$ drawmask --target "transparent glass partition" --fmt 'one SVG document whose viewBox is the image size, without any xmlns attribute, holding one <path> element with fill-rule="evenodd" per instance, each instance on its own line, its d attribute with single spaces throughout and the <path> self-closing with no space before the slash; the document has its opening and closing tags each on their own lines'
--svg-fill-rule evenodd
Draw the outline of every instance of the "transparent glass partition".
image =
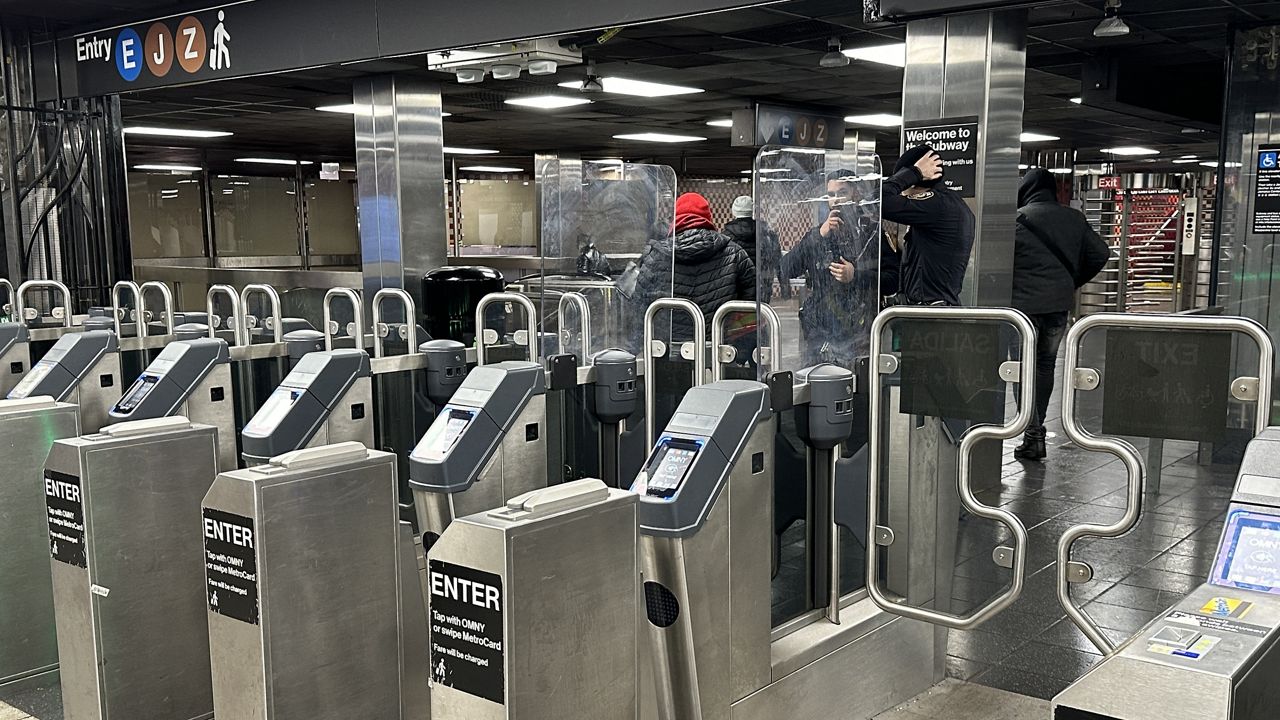
<svg viewBox="0 0 1280 720">
<path fill-rule="evenodd" d="M 309 253 L 314 256 L 358 256 L 361 251 L 356 208 L 355 181 L 310 180 L 305 182 L 307 222 L 307 234 Z"/>
<path fill-rule="evenodd" d="M 457 189 L 459 227 L 457 254 L 464 256 L 520 255 L 536 256 L 538 241 L 537 208 L 534 183 L 528 180 L 516 179 L 487 179 L 463 178 L 458 180 Z"/>
<path fill-rule="evenodd" d="M 795 371 L 826 362 L 851 370 L 856 378 L 854 436 L 842 447 L 836 467 L 835 501 L 838 532 L 834 545 L 823 536 L 823 524 L 818 521 L 828 481 L 811 467 L 797 428 L 796 410 L 782 412 L 779 424 L 774 494 L 775 572 L 773 587 L 773 626 L 786 627 L 826 604 L 827 566 L 832 552 L 839 552 L 841 594 L 849 598 L 865 586 L 868 352 L 871 326 L 880 307 L 882 294 L 881 176 L 879 159 L 874 154 L 765 146 L 757 155 L 754 170 L 755 245 L 751 254 L 756 267 L 758 304 L 770 306 L 780 319 L 781 337 L 770 338 L 747 313 L 737 316 L 738 331 L 725 333 L 735 359 L 725 376 L 762 378 L 773 369 Z M 779 367 L 769 369 L 760 348 L 779 348 Z"/>
<path fill-rule="evenodd" d="M 130 237 L 134 256 L 138 258 L 197 258 L 206 256 L 203 184 L 196 176 L 184 175 L 129 172 L 128 176 Z"/>
<path fill-rule="evenodd" d="M 295 180 L 291 178 L 218 175 L 210 180 L 210 196 L 215 244 L 218 256 L 298 256 L 300 251 L 299 236 L 299 207 Z"/>
</svg>

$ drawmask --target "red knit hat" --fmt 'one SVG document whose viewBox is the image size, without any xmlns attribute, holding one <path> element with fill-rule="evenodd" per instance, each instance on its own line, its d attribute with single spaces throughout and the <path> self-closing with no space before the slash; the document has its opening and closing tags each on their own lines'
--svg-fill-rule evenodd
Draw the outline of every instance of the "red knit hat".
<svg viewBox="0 0 1280 720">
<path fill-rule="evenodd" d="M 676 203 L 675 232 L 682 232 L 686 230 L 702 228 L 715 229 L 711 211 L 708 201 L 701 195 L 697 193 L 685 193 L 678 197 Z"/>
</svg>

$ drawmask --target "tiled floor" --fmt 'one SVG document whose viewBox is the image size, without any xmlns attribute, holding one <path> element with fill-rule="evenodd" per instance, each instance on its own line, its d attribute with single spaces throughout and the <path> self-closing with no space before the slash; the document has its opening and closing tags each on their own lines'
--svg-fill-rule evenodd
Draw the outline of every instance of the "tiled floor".
<svg viewBox="0 0 1280 720">
<path fill-rule="evenodd" d="M 953 679 L 945 681 L 928 692 L 894 709 L 881 714 L 874 720 L 1036 720 L 1049 717 L 1049 702 L 976 684 L 967 683 Z"/>
</svg>

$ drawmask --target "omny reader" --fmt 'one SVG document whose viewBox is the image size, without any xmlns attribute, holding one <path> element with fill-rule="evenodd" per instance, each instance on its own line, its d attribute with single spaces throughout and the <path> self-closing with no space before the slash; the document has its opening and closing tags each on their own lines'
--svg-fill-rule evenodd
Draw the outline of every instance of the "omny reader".
<svg viewBox="0 0 1280 720">
<path fill-rule="evenodd" d="M 498 507 L 513 497 L 547 485 L 546 373 L 539 363 L 519 361 L 505 361 L 472 369 L 410 455 L 410 483 L 424 534 L 434 540 L 454 518 Z"/>
<path fill-rule="evenodd" d="M 8 395 L 11 400 L 47 396 L 59 401 L 78 405 L 80 410 L 80 432 L 85 433 L 95 432 L 109 422 L 108 411 L 112 394 L 118 391 L 120 371 L 117 336 L 107 329 L 66 334 L 59 338 L 53 346 Z"/>
<path fill-rule="evenodd" d="M 1269 427 L 1250 442 L 1241 465 L 1209 580 L 1164 613 L 1052 701 L 1058 720 L 1153 720 L 1178 717 L 1211 720 L 1260 720 L 1280 717 L 1280 651 L 1276 648 L 1280 632 L 1280 470 L 1280 428 Z"/>
<path fill-rule="evenodd" d="M 374 442 L 370 361 L 367 353 L 356 348 L 307 353 L 241 432 L 242 454 L 247 466 L 258 465 L 287 452 L 345 441 L 357 441 L 371 448 Z"/>
<path fill-rule="evenodd" d="M 237 467 L 236 442 L 236 421 L 232 392 L 229 348 L 225 341 L 211 337 L 170 342 L 146 368 L 111 409 L 110 422 L 135 421 L 180 415 L 194 422 L 216 427 L 218 433 L 219 468 Z"/>
</svg>

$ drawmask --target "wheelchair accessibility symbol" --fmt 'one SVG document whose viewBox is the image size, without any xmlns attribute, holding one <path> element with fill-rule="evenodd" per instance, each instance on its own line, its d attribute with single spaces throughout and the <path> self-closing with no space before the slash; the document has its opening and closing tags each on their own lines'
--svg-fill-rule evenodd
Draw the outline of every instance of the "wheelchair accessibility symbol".
<svg viewBox="0 0 1280 720">
<path fill-rule="evenodd" d="M 1259 168 L 1265 170 L 1273 170 L 1280 167 L 1280 152 L 1274 151 L 1260 152 L 1259 159 Z"/>
</svg>

